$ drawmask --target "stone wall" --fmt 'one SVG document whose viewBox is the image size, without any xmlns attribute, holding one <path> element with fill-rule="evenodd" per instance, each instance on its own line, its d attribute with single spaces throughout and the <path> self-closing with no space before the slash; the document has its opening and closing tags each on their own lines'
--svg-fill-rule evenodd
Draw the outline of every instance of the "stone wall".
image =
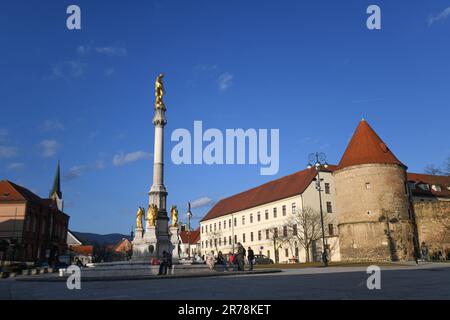
<svg viewBox="0 0 450 320">
<path fill-rule="evenodd" d="M 404 168 L 397 165 L 379 164 L 367 164 L 349 167 L 334 172 L 336 191 L 336 205 L 339 228 L 341 260 L 365 260 L 384 261 L 407 260 L 412 259 L 414 250 L 412 225 L 410 219 L 408 194 L 405 187 L 406 179 L 406 173 Z"/>
<path fill-rule="evenodd" d="M 449 254 L 450 250 L 450 201 L 414 201 L 414 210 L 415 214 L 419 239 L 420 244 L 425 243 L 429 250 L 430 256 L 439 251 Z"/>
</svg>

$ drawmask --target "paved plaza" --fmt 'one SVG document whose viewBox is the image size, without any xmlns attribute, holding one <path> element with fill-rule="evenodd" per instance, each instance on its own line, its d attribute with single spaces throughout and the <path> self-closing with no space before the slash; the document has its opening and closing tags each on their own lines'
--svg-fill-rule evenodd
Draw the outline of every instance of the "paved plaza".
<svg viewBox="0 0 450 320">
<path fill-rule="evenodd" d="M 82 282 L 80 290 L 68 290 L 64 282 L 41 282 L 19 281 L 15 279 L 0 279 L 0 299 L 175 299 L 179 300 L 184 299 L 202 300 L 217 299 L 330 299 L 450 299 L 450 264 L 429 264 L 417 267 L 413 266 L 381 267 L 381 290 L 368 290 L 366 286 L 367 275 L 365 267 L 346 267 L 312 268 L 284 270 L 281 273 L 208 277 L 125 281 L 106 281 Z"/>
</svg>

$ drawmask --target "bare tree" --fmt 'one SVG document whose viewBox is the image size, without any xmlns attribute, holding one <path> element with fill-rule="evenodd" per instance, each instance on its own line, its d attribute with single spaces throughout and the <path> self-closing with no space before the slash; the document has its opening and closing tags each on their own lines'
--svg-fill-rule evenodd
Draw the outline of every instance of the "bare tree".
<svg viewBox="0 0 450 320">
<path fill-rule="evenodd" d="M 305 250 L 306 256 L 306 262 L 311 262 L 310 253 L 311 249 L 314 241 L 316 241 L 321 238 L 322 234 L 322 230 L 320 213 L 312 208 L 306 207 L 302 209 L 297 209 L 295 213 L 289 218 L 286 225 L 288 228 L 288 233 L 292 235 L 290 240 L 296 239 L 300 245 Z M 329 218 L 324 214 L 324 225 L 328 224 Z"/>
<path fill-rule="evenodd" d="M 213 244 L 215 249 L 215 252 L 218 252 L 218 247 L 217 245 L 220 238 L 221 240 L 222 235 L 222 231 L 218 230 L 214 230 L 214 231 L 207 232 L 206 237 L 206 241 L 207 241 Z"/>
<path fill-rule="evenodd" d="M 426 174 L 435 175 L 439 175 L 443 174 L 442 170 L 438 167 L 432 164 L 428 164 L 424 169 L 424 171 Z"/>
<path fill-rule="evenodd" d="M 442 167 L 439 167 L 433 164 L 429 164 L 424 168 L 424 172 L 427 174 L 436 175 L 445 175 L 450 176 L 450 155 L 444 162 L 442 165 Z"/>
<path fill-rule="evenodd" d="M 449 156 L 444 163 L 444 170 L 446 175 L 449 176 L 450 176 L 450 156 Z"/>
<path fill-rule="evenodd" d="M 289 228 L 286 226 L 279 226 L 268 229 L 269 233 L 269 239 L 272 241 L 275 252 L 275 263 L 279 263 L 279 249 L 282 248 L 285 243 L 289 243 L 290 239 L 289 233 L 285 234 L 283 230 L 284 227 Z"/>
</svg>

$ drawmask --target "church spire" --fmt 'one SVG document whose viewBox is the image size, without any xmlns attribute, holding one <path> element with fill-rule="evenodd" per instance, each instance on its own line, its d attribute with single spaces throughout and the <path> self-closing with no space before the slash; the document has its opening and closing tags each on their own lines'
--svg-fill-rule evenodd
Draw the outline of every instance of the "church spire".
<svg viewBox="0 0 450 320">
<path fill-rule="evenodd" d="M 61 211 L 63 210 L 63 204 L 61 188 L 60 175 L 60 163 L 58 160 L 57 168 L 53 184 L 53 186 L 50 192 L 49 197 L 57 202 L 58 209 Z"/>
</svg>

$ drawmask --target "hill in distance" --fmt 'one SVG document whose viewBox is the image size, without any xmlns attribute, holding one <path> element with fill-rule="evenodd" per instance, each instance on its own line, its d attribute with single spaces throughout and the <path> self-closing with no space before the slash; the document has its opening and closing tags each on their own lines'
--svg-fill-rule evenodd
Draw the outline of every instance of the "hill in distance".
<svg viewBox="0 0 450 320">
<path fill-rule="evenodd" d="M 101 246 L 110 245 L 114 245 L 116 244 L 124 238 L 125 238 L 131 241 L 132 240 L 130 236 L 130 235 L 121 234 L 117 233 L 108 234 L 104 235 L 92 233 L 87 233 L 81 232 L 71 231 L 79 240 L 83 242 L 83 244 L 91 245 L 95 245 L 96 244 Z"/>
</svg>

